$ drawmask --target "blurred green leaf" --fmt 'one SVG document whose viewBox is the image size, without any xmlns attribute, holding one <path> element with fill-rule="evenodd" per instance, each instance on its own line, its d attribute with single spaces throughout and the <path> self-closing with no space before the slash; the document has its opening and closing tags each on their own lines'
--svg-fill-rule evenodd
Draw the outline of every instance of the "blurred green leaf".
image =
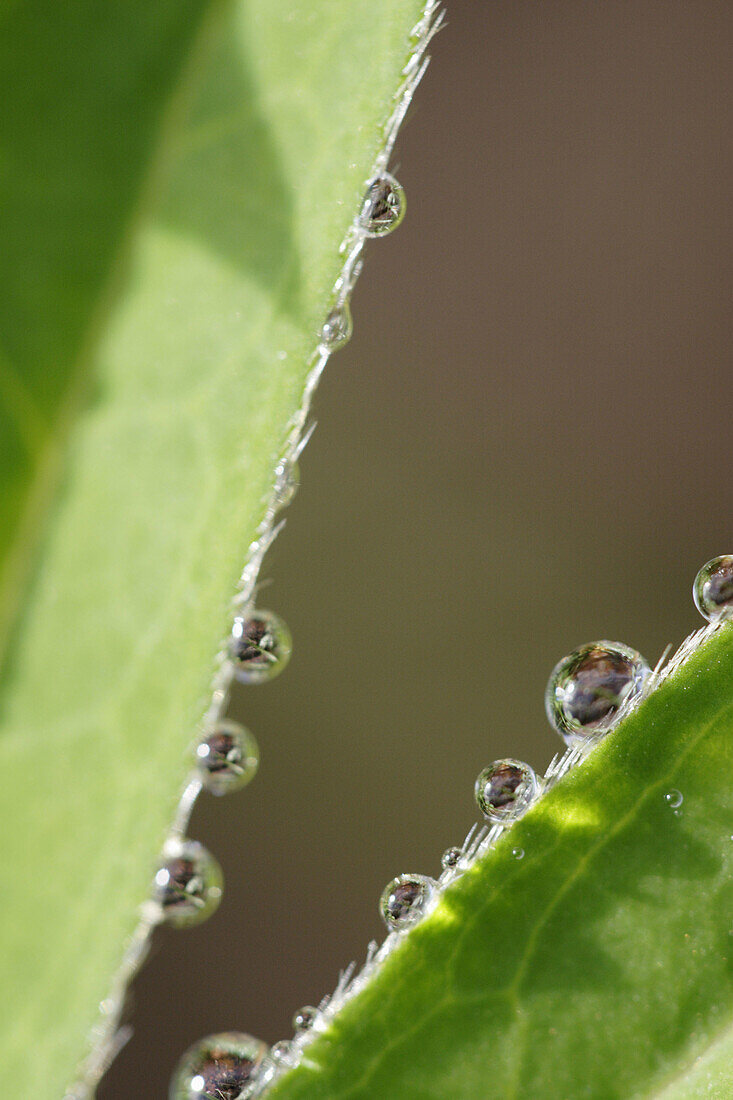
<svg viewBox="0 0 733 1100">
<path fill-rule="evenodd" d="M 289 419 L 300 402 L 308 362 L 341 262 L 338 251 L 378 147 L 421 7 L 417 0 L 242 0 L 236 4 L 195 0 L 73 0 L 68 4 L 9 0 L 0 13 L 0 204 L 2 223 L 0 319 L 0 463 L 4 489 L 0 506 L 0 651 L 5 651 L 0 759 L 3 775 L 3 902 L 0 909 L 3 1095 L 58 1099 L 86 1048 L 88 1033 L 148 887 L 150 871 L 185 774 L 184 754 L 206 701 L 210 676 L 247 546 L 256 531 Z"/>
<path fill-rule="evenodd" d="M 307 1059 L 268 1094 L 274 1100 L 392 1100 L 399 1098 L 482 1100 L 488 1098 L 554 1100 L 730 1100 L 733 1089 L 733 626 L 725 626 L 666 681 L 577 768 L 561 781 L 446 893 L 435 911 L 407 935 L 371 981 L 334 1018 L 330 1027 L 307 1047 Z M 674 790 L 684 795 L 678 810 L 664 797 Z"/>
</svg>

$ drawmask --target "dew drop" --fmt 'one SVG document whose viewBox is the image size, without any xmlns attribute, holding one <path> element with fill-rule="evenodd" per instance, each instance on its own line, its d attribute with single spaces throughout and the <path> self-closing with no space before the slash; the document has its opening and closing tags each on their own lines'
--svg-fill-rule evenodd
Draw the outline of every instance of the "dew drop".
<svg viewBox="0 0 733 1100">
<path fill-rule="evenodd" d="M 348 302 L 344 302 L 330 311 L 321 329 L 321 347 L 330 352 L 336 351 L 345 345 L 352 336 L 353 326 L 351 311 Z"/>
<path fill-rule="evenodd" d="M 545 695 L 546 712 L 550 722 L 569 744 L 583 741 L 596 732 L 604 732 L 612 727 L 614 718 L 621 705 L 639 695 L 650 672 L 649 666 L 637 652 L 622 643 L 600 641 L 579 648 L 560 661 L 552 672 Z"/>
<path fill-rule="evenodd" d="M 229 1032 L 221 1034 L 209 1036 L 196 1043 L 184 1054 L 175 1071 L 170 1087 L 169 1100 L 243 1100 L 251 1096 L 256 1084 L 261 1065 L 267 1053 L 267 1044 L 244 1033 Z"/>
<path fill-rule="evenodd" d="M 317 1008 L 307 1005 L 298 1010 L 294 1015 L 292 1019 L 293 1030 L 297 1033 L 305 1032 L 313 1026 L 317 1015 Z"/>
<path fill-rule="evenodd" d="M 204 787 L 213 794 L 222 795 L 244 787 L 256 774 L 259 761 L 259 750 L 253 735 L 242 725 L 233 721 L 221 720 L 214 726 L 213 730 L 200 741 L 196 748 L 195 761 Z"/>
<path fill-rule="evenodd" d="M 197 842 L 185 839 L 171 839 L 166 844 L 163 854 L 163 860 L 154 877 L 153 897 L 160 907 L 166 922 L 176 927 L 188 927 L 207 919 L 218 907 L 222 895 L 223 877 L 220 865 L 204 846 Z"/>
<path fill-rule="evenodd" d="M 519 847 L 514 847 L 512 850 L 512 855 L 516 860 L 520 860 L 524 858 L 525 853 L 523 848 Z"/>
<path fill-rule="evenodd" d="M 253 684 L 269 681 L 279 674 L 286 666 L 290 658 L 292 646 L 290 631 L 284 622 L 271 611 L 259 610 L 235 619 L 229 646 L 229 655 L 235 666 L 235 675 L 242 683 Z"/>
<path fill-rule="evenodd" d="M 286 1064 L 292 1059 L 293 1053 L 293 1044 L 287 1040 L 282 1040 L 274 1043 L 269 1052 L 269 1057 L 275 1064 Z"/>
<path fill-rule="evenodd" d="M 675 811 L 683 804 L 683 794 L 677 789 L 672 789 L 663 795 L 665 800 Z"/>
<path fill-rule="evenodd" d="M 369 237 L 376 237 L 388 234 L 396 228 L 403 219 L 406 207 L 406 199 L 404 190 L 397 180 L 390 174 L 385 172 L 374 179 L 369 183 L 365 194 L 359 219 L 359 224 Z"/>
<path fill-rule="evenodd" d="M 458 847 L 449 847 L 443 854 L 441 858 L 442 866 L 445 870 L 455 868 L 459 864 L 464 854 L 462 849 Z"/>
<path fill-rule="evenodd" d="M 693 597 L 697 608 L 704 617 L 713 623 L 733 619 L 733 555 L 722 555 L 712 559 L 701 568 L 695 579 L 693 587 Z"/>
<path fill-rule="evenodd" d="M 481 771 L 475 782 L 475 799 L 483 814 L 492 822 L 502 823 L 514 820 L 523 814 L 529 807 L 539 792 L 539 785 L 533 769 L 525 763 L 511 759 L 503 759 L 492 763 Z"/>
<path fill-rule="evenodd" d="M 275 507 L 280 510 L 288 506 L 292 501 L 300 485 L 300 470 L 297 462 L 284 460 L 277 466 L 274 494 L 275 498 Z"/>
<path fill-rule="evenodd" d="M 380 902 L 380 912 L 389 930 L 401 931 L 413 925 L 419 921 L 432 895 L 436 884 L 433 879 L 415 874 L 404 874 L 392 880 L 383 892 Z"/>
</svg>

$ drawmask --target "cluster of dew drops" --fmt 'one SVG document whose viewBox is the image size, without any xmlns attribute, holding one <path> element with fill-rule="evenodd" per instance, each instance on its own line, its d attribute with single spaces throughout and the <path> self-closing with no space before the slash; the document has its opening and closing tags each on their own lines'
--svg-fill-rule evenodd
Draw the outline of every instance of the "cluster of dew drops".
<svg viewBox="0 0 733 1100">
<path fill-rule="evenodd" d="M 260 1092 L 287 1055 L 290 1044 L 281 1043 L 269 1048 L 261 1041 L 241 1032 L 229 1032 L 203 1038 L 185 1053 L 174 1073 L 169 1095 L 172 1100 L 243 1100 Z M 211 916 L 221 901 L 223 877 L 219 863 L 201 843 L 175 833 L 166 842 L 153 882 L 151 905 L 155 912 L 154 921 L 187 928 Z M 292 641 L 288 626 L 273 611 L 249 608 L 235 618 L 225 655 L 235 679 L 247 685 L 268 682 L 285 669 L 291 655 Z M 259 759 L 258 745 L 252 733 L 239 723 L 222 716 L 210 723 L 194 748 L 193 759 L 198 785 L 219 796 L 242 788 L 256 775 Z M 385 170 L 368 182 L 357 223 L 363 237 L 381 237 L 393 231 L 403 219 L 406 203 L 403 187 Z M 318 336 L 322 353 L 330 354 L 344 346 L 352 335 L 352 319 L 348 300 L 349 282 L 344 280 Z M 277 470 L 276 496 L 278 509 L 287 506 L 300 484 L 297 463 L 290 463 Z M 293 1027 L 301 1034 L 311 1026 L 317 1010 L 305 1007 L 294 1016 Z"/>
<path fill-rule="evenodd" d="M 581 646 L 564 658 L 553 669 L 546 689 L 545 704 L 549 721 L 569 747 L 592 744 L 601 739 L 642 695 L 652 669 L 638 652 L 623 643 L 600 641 Z M 243 1100 L 260 1095 L 280 1070 L 294 1064 L 294 1041 L 283 1040 L 271 1046 L 241 1031 L 208 1036 L 191 1047 L 179 1062 L 171 1084 L 170 1100 Z M 213 913 L 221 895 L 221 872 L 215 860 L 199 844 L 184 839 L 166 858 L 155 878 L 155 898 L 170 923 L 188 925 Z M 270 679 L 285 667 L 291 651 L 291 637 L 284 623 L 272 613 L 263 611 L 235 621 L 228 654 L 237 667 L 237 678 L 248 684 Z M 543 782 L 527 763 L 507 758 L 492 762 L 479 773 L 475 785 L 475 801 L 487 821 L 504 828 L 520 818 L 542 793 Z M 219 795 L 248 783 L 257 767 L 257 749 L 251 734 L 237 723 L 223 721 L 197 745 L 196 760 L 204 787 Z M 389 932 L 402 933 L 417 924 L 435 901 L 439 885 L 435 879 L 420 874 L 403 874 L 390 881 L 379 901 L 379 911 Z M 711 624 L 733 619 L 733 554 L 713 558 L 698 573 L 692 590 L 697 608 Z M 373 182 L 365 200 L 365 209 L 389 203 L 405 206 L 396 182 L 391 178 Z M 451 879 L 469 865 L 468 845 L 446 849 L 441 860 L 445 874 Z M 306 1005 L 292 1017 L 296 1036 L 311 1030 L 320 1010 Z M 683 799 L 680 792 L 672 789 L 664 797 L 677 815 Z M 515 858 L 522 859 L 523 849 L 513 848 Z M 341 324 L 330 317 L 327 326 Z M 397 210 L 393 226 L 402 214 Z"/>
</svg>

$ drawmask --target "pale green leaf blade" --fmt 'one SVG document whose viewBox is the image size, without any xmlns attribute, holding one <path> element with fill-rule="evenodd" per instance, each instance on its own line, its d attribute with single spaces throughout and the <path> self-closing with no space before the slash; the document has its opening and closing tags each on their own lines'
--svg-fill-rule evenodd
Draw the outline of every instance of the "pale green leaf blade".
<svg viewBox="0 0 733 1100">
<path fill-rule="evenodd" d="M 309 1043 L 304 1061 L 272 1090 L 272 1100 L 395 1100 L 399 1097 L 484 1099 L 488 1096 L 550 1100 L 687 1100 L 733 1096 L 733 713 L 733 627 L 726 625 L 685 662 L 581 764 L 556 786 L 444 895 L 437 909 L 404 939 L 371 980 L 336 1014 L 329 1028 Z M 678 813 L 665 796 L 673 790 L 684 794 Z"/>
<path fill-rule="evenodd" d="M 2 265 L 11 293 L 1 305 L 5 336 L 2 398 L 14 440 L 0 456 L 8 478 L 4 625 L 13 618 L 17 583 L 42 532 L 42 552 L 5 667 L 2 698 L 3 868 L 0 1059 L 6 1095 L 57 1099 L 72 1076 L 136 915 L 186 772 L 185 753 L 206 703 L 213 661 L 229 623 L 229 606 L 248 546 L 257 528 L 289 421 L 300 404 L 308 364 L 341 262 L 338 246 L 356 210 L 398 88 L 420 5 L 413 0 L 332 4 L 310 0 L 250 0 L 229 4 L 140 3 L 57 5 L 36 1 L 8 6 L 3 14 L 8 95 L 16 98 L 3 138 L 2 193 L 18 201 L 19 224 Z M 50 521 L 44 511 L 60 481 Z"/>
</svg>

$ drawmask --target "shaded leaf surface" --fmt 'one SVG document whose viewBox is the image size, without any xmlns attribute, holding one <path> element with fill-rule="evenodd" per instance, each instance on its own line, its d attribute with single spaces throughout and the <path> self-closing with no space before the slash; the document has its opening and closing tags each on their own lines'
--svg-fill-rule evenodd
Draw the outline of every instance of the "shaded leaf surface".
<svg viewBox="0 0 733 1100">
<path fill-rule="evenodd" d="M 6 5 L 0 16 L 2 273 L 0 368 L 2 502 L 0 513 L 0 648 L 8 650 L 2 686 L 3 872 L 0 1057 L 4 1095 L 57 1099 L 73 1073 L 148 884 L 151 867 L 185 775 L 185 754 L 206 700 L 213 659 L 229 623 L 228 608 L 249 542 L 256 530 L 289 419 L 299 404 L 309 359 L 340 263 L 338 249 L 378 147 L 420 7 L 414 0 L 377 0 L 369 5 L 295 0 L 78 2 L 67 6 L 30 0 Z"/>
<path fill-rule="evenodd" d="M 335 1018 L 331 1028 L 309 1046 L 307 1059 L 272 1091 L 272 1100 L 395 1100 L 399 1097 L 484 1099 L 488 1096 L 550 1100 L 689 1100 L 706 1097 L 722 1100 L 733 1095 L 733 629 L 726 626 L 640 706 L 581 766 L 564 779 L 446 894 L 435 912 L 407 936 L 376 976 Z M 665 796 L 673 790 L 684 795 L 678 814 Z M 516 846 L 525 850 L 520 861 L 511 852 Z"/>
</svg>

